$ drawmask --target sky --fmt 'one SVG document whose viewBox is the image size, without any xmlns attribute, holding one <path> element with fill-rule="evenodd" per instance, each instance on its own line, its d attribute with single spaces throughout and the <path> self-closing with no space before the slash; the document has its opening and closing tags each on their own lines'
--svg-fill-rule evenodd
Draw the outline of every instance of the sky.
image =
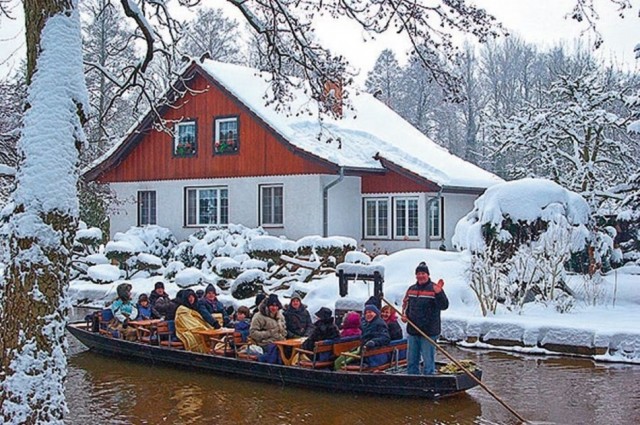
<svg viewBox="0 0 640 425">
<path fill-rule="evenodd" d="M 562 40 L 569 41 L 576 39 L 586 27 L 582 24 L 563 18 L 571 10 L 574 0 L 475 0 L 476 4 L 485 8 L 496 16 L 512 34 L 517 34 L 527 41 L 549 47 Z M 409 43 L 395 35 L 384 35 L 375 40 L 362 41 L 362 32 L 351 22 L 342 21 L 337 24 L 329 18 L 320 18 L 317 24 L 317 33 L 330 49 L 347 57 L 360 72 L 359 81 L 364 81 L 366 74 L 373 66 L 381 50 L 385 48 L 394 48 L 399 59 L 402 63 Z M 639 0 L 630 0 L 635 9 L 626 13 L 626 17 L 622 20 L 617 16 L 614 4 L 609 0 L 595 0 L 601 18 L 598 24 L 606 42 L 598 52 L 604 60 L 612 60 L 623 65 L 628 69 L 637 69 L 638 64 L 634 58 L 633 47 L 640 42 L 640 20 L 638 16 Z M 21 29 L 22 23 L 21 4 L 18 0 L 14 0 L 14 11 L 17 17 L 17 21 L 9 21 L 5 18 L 0 19 L 0 78 L 4 77 L 15 68 L 24 54 L 24 41 Z M 584 34 L 583 39 L 589 43 L 589 34 Z"/>
</svg>

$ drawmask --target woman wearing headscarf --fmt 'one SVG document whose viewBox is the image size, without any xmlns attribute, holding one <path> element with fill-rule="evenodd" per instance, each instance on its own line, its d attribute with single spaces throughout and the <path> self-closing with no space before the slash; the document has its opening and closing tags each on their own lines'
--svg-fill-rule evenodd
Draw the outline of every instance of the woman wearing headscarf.
<svg viewBox="0 0 640 425">
<path fill-rule="evenodd" d="M 201 335 L 194 332 L 213 329 L 214 328 L 204 321 L 197 309 L 197 296 L 193 290 L 188 289 L 183 291 L 181 295 L 180 306 L 177 308 L 175 316 L 175 327 L 177 337 L 181 340 L 184 345 L 186 350 L 196 352 L 207 353 L 209 349 L 206 339 Z"/>
</svg>

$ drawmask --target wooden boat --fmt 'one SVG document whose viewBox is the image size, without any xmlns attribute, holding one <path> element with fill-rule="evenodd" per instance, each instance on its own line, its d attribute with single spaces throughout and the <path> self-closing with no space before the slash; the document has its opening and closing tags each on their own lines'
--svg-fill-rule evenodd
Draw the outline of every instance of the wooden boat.
<svg viewBox="0 0 640 425">
<path fill-rule="evenodd" d="M 474 387 L 478 384 L 464 373 L 454 374 L 438 374 L 429 376 L 407 375 L 402 369 L 396 370 L 392 368 L 377 373 L 355 372 L 336 372 L 329 370 L 311 369 L 294 366 L 275 365 L 230 357 L 199 353 L 113 338 L 92 331 L 86 322 L 76 322 L 68 325 L 67 330 L 84 345 L 93 351 L 101 354 L 139 360 L 148 362 L 191 367 L 254 380 L 258 379 L 284 385 L 292 385 L 324 390 L 353 392 L 380 395 L 435 399 L 456 394 Z M 474 374 L 479 380 L 482 374 L 480 370 L 475 370 Z"/>
</svg>

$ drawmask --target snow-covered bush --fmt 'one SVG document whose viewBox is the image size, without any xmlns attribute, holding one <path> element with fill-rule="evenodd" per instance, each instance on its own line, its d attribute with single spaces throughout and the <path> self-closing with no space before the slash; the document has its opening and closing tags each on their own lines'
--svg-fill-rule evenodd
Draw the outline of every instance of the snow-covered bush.
<svg viewBox="0 0 640 425">
<path fill-rule="evenodd" d="M 173 280 L 178 272 L 182 271 L 183 270 L 187 267 L 185 264 L 180 261 L 172 261 L 165 267 L 164 274 L 164 278 L 167 280 Z"/>
<path fill-rule="evenodd" d="M 293 253 L 289 251 L 285 252 L 285 240 L 274 236 L 264 235 L 253 238 L 250 243 L 248 252 L 252 257 L 267 261 L 271 261 L 275 263 L 279 261 L 281 255 L 292 255 Z"/>
<path fill-rule="evenodd" d="M 107 264 L 100 264 L 98 265 L 94 265 L 89 267 L 87 271 L 87 275 L 90 280 L 95 283 L 102 284 L 106 284 L 114 282 L 121 278 L 121 270 L 116 266 L 111 265 Z"/>
<path fill-rule="evenodd" d="M 297 251 L 299 255 L 313 257 L 317 259 L 324 259 L 326 263 L 331 259 L 334 264 L 343 262 L 347 252 L 355 250 L 357 246 L 356 241 L 351 238 L 337 236 L 325 238 L 317 235 L 303 237 L 297 241 Z"/>
<path fill-rule="evenodd" d="M 78 250 L 76 247 L 80 248 L 80 251 L 89 254 L 97 252 L 98 246 L 102 243 L 103 235 L 101 229 L 94 227 L 89 228 L 80 228 L 76 233 L 74 244 L 74 250 Z"/>
<path fill-rule="evenodd" d="M 346 254 L 344 262 L 346 263 L 359 264 L 365 264 L 363 265 L 371 264 L 371 259 L 366 253 L 359 251 L 351 251 Z"/>
<path fill-rule="evenodd" d="M 198 285 L 202 285 L 205 281 L 203 273 L 198 269 L 192 267 L 188 267 L 176 273 L 175 280 L 176 285 L 182 288 L 187 288 Z"/>
<path fill-rule="evenodd" d="M 147 225 L 139 227 L 130 227 L 124 234 L 118 233 L 114 236 L 114 240 L 126 240 L 136 247 L 138 252 L 144 252 L 158 257 L 166 262 L 168 260 L 177 244 L 177 240 L 169 229 L 156 225 Z"/>
<path fill-rule="evenodd" d="M 477 296 L 484 315 L 495 311 L 498 303 L 503 303 L 507 308 L 520 310 L 525 302 L 533 301 L 550 302 L 560 302 L 560 291 L 572 294 L 565 282 L 566 273 L 565 266 L 572 254 L 585 248 L 592 235 L 589 230 L 590 221 L 588 203 L 579 195 L 565 189 L 550 181 L 541 179 L 524 179 L 496 185 L 490 188 L 475 202 L 474 209 L 457 224 L 453 242 L 458 249 L 468 249 L 471 253 L 470 279 L 472 288 Z M 565 307 L 569 304 L 563 301 Z"/>
<path fill-rule="evenodd" d="M 233 259 L 229 258 L 223 258 L 221 261 L 217 261 L 215 265 L 215 270 L 217 274 L 224 278 L 229 279 L 233 279 L 240 275 L 242 268 L 241 264 Z"/>
<path fill-rule="evenodd" d="M 128 260 L 137 254 L 136 247 L 128 241 L 110 241 L 105 245 L 104 253 L 107 258 L 112 261 L 116 261 L 122 265 L 126 264 Z"/>
<path fill-rule="evenodd" d="M 266 274 L 260 270 L 248 270 L 241 273 L 235 280 L 230 289 L 232 296 L 237 299 L 253 298 L 257 293 L 262 292 L 266 281 Z"/>
</svg>

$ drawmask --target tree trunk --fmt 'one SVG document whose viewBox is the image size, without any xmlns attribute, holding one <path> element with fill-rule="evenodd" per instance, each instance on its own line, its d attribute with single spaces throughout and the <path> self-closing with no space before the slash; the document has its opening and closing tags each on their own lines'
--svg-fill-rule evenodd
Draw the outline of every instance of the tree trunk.
<svg viewBox="0 0 640 425">
<path fill-rule="evenodd" d="M 4 214 L 1 233 L 5 268 L 0 285 L 0 422 L 7 424 L 61 424 L 67 408 L 64 396 L 64 381 L 67 373 L 65 327 L 69 305 L 67 292 L 70 258 L 78 220 L 77 191 L 77 143 L 85 138 L 82 132 L 82 111 L 86 110 L 86 89 L 83 82 L 81 40 L 79 18 L 73 0 L 24 0 L 27 47 L 27 79 L 29 83 L 29 95 L 19 147 L 21 159 L 16 178 L 16 188 L 9 204 L 12 209 Z"/>
</svg>

